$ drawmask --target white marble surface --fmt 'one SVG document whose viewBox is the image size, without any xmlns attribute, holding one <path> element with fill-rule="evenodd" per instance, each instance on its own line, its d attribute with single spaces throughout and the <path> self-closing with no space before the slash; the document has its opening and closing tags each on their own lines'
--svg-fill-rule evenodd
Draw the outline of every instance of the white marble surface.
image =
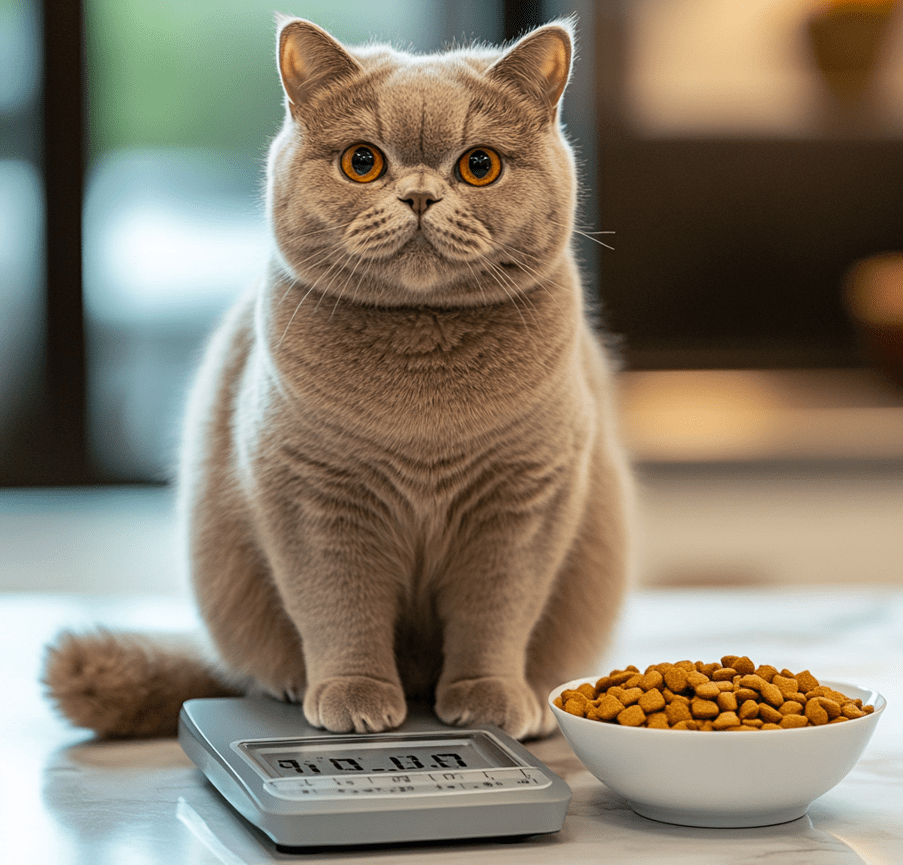
<svg viewBox="0 0 903 865">
<path fill-rule="evenodd" d="M 638 816 L 583 769 L 560 736 L 529 746 L 571 785 L 574 795 L 562 833 L 519 841 L 397 847 L 305 854 L 300 861 L 341 864 L 368 858 L 379 863 L 588 863 L 613 862 L 712 865 L 759 863 L 901 865 L 903 855 L 903 590 L 843 588 L 744 592 L 644 592 L 630 597 L 615 644 L 599 668 L 686 658 L 712 660 L 726 653 L 749 654 L 755 662 L 810 669 L 818 676 L 872 687 L 889 699 L 887 709 L 863 758 L 843 782 L 812 804 L 808 816 L 782 826 L 741 830 L 705 830 L 659 824 Z M 102 743 L 56 719 L 41 693 L 38 680 L 42 646 L 60 626 L 100 624 L 180 630 L 195 622 L 189 602 L 176 598 L 94 598 L 54 595 L 0 595 L 0 672 L 8 688 L 0 713 L 2 780 L 0 860 L 17 865 L 100 865 L 154 865 L 158 863 L 252 865 L 295 858 L 281 854 L 244 828 L 172 740 Z"/>
</svg>

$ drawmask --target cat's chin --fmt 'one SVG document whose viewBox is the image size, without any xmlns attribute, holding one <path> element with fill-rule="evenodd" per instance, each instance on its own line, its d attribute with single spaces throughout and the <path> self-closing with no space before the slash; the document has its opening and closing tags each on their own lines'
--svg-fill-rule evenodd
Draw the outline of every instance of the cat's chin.
<svg viewBox="0 0 903 865">
<path fill-rule="evenodd" d="M 444 256 L 426 239 L 419 235 L 413 238 L 388 260 L 384 261 L 387 270 L 398 283 L 406 289 L 420 294 L 435 291 L 460 280 L 460 268 Z"/>
</svg>

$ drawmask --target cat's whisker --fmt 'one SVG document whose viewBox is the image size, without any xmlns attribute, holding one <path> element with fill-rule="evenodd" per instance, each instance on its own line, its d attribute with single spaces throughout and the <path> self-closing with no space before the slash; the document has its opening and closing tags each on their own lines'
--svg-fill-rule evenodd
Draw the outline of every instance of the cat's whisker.
<svg viewBox="0 0 903 865">
<path fill-rule="evenodd" d="M 315 285 L 314 283 L 308 290 L 298 303 L 289 320 L 276 346 L 277 349 L 280 348 L 295 318 L 303 303 L 314 289 Z"/>
<path fill-rule="evenodd" d="M 511 301 L 514 308 L 517 312 L 527 331 L 532 333 L 528 324 L 518 303 L 518 300 L 527 300 L 518 290 L 508 275 L 493 262 L 485 256 L 481 255 L 481 259 L 487 267 L 484 272 L 491 276 L 497 284 Z M 501 277 L 508 281 L 508 286 L 505 282 Z M 536 323 L 534 314 L 534 324 Z"/>
<path fill-rule="evenodd" d="M 360 257 L 357 257 L 349 274 L 346 278 L 339 292 L 330 317 L 334 315 L 337 308 L 349 283 L 353 278 L 358 266 L 361 261 Z M 346 255 L 346 260 L 351 258 L 354 256 Z"/>
<path fill-rule="evenodd" d="M 278 343 L 277 348 L 281 346 L 296 316 L 302 305 L 309 295 L 316 290 L 323 280 L 341 262 L 337 260 L 332 263 L 325 273 L 313 281 L 307 291 L 301 299 L 294 310 Z M 300 283 L 301 279 L 295 279 L 283 296 L 283 300 L 290 290 Z M 322 292 L 314 311 L 318 309 L 325 292 Z"/>
<path fill-rule="evenodd" d="M 580 235 L 593 242 L 597 244 L 610 250 L 615 250 L 615 248 L 609 244 L 602 242 L 604 241 L 599 240 L 588 233 L 575 229 L 574 228 L 574 233 Z"/>
<path fill-rule="evenodd" d="M 321 291 L 314 312 L 317 312 L 323 299 L 329 292 L 333 283 L 340 273 L 345 260 L 350 256 L 346 253 L 340 258 L 336 259 L 318 281 L 318 284 L 329 277 L 329 281 Z"/>
<path fill-rule="evenodd" d="M 590 231 L 584 230 L 575 225 L 571 227 L 573 233 L 581 236 L 599 245 L 611 250 L 616 248 L 591 235 L 600 234 L 615 234 L 616 232 L 612 230 L 594 230 Z M 561 228 L 566 228 L 567 224 L 557 220 L 549 218 L 547 221 L 554 226 Z"/>
<path fill-rule="evenodd" d="M 562 308 L 560 300 L 556 294 L 551 290 L 547 284 L 549 276 L 541 274 L 529 265 L 518 259 L 519 256 L 524 257 L 528 254 L 526 252 L 507 245 L 499 245 L 506 257 L 512 259 L 514 265 L 528 272 L 535 278 L 537 287 L 549 296 L 553 303 L 560 309 Z"/>
<path fill-rule="evenodd" d="M 292 263 L 293 268 L 297 270 L 310 261 L 322 256 L 328 252 L 328 247 L 319 247 L 315 252 L 300 261 Z M 288 286 L 277 305 L 281 305 L 292 290 L 300 284 L 303 284 L 302 276 L 294 275 L 290 281 Z"/>
</svg>

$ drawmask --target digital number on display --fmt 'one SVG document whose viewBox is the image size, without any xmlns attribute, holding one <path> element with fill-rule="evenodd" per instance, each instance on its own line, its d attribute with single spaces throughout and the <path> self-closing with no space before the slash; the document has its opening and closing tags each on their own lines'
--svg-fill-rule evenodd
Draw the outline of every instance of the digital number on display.
<svg viewBox="0 0 903 865">
<path fill-rule="evenodd" d="M 352 757 L 330 757 L 314 762 L 288 758 L 276 759 L 276 764 L 284 773 L 305 774 L 329 774 L 386 771 L 388 767 L 382 765 L 372 766 L 363 765 L 359 759 Z M 425 763 L 415 754 L 397 755 L 389 755 L 387 759 L 391 765 L 391 770 L 403 771 L 420 770 L 431 768 L 447 769 L 452 768 L 468 768 L 470 764 L 457 752 L 429 754 L 429 763 Z M 323 763 L 326 763 L 325 773 Z"/>
</svg>

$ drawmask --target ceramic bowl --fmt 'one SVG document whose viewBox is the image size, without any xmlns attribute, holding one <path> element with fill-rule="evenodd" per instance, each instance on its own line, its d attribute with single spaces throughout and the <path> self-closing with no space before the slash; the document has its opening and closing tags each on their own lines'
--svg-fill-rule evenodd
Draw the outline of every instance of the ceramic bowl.
<svg viewBox="0 0 903 865">
<path fill-rule="evenodd" d="M 552 701 L 563 691 L 600 678 L 591 676 L 560 685 L 548 698 L 563 734 L 583 765 L 610 789 L 624 797 L 636 813 L 658 821 L 689 826 L 728 828 L 765 826 L 789 821 L 804 816 L 811 802 L 835 786 L 853 768 L 868 743 L 887 702 L 879 693 L 844 683 L 822 680 L 823 684 L 875 706 L 874 713 L 844 723 L 805 728 L 741 733 L 683 731 L 628 727 L 579 717 L 560 710 Z"/>
</svg>

